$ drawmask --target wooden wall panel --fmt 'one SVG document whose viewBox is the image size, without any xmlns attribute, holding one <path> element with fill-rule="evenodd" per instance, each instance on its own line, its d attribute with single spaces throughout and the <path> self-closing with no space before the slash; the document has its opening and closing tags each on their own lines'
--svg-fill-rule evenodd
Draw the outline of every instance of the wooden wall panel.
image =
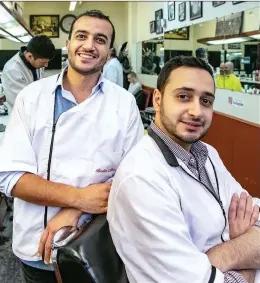
<svg viewBox="0 0 260 283">
<path fill-rule="evenodd" d="M 207 134 L 203 139 L 203 141 L 215 147 L 219 154 L 223 162 L 229 171 L 233 174 L 232 170 L 233 166 L 233 148 L 234 130 L 232 126 L 232 120 L 228 119 L 224 116 L 214 113 L 212 124 Z"/>
<path fill-rule="evenodd" d="M 239 120 L 229 116 L 218 113 L 214 113 L 214 118 L 208 134 L 202 139 L 216 148 L 226 167 L 237 181 L 253 196 L 260 197 L 260 126 L 249 123 L 245 121 Z"/>
</svg>

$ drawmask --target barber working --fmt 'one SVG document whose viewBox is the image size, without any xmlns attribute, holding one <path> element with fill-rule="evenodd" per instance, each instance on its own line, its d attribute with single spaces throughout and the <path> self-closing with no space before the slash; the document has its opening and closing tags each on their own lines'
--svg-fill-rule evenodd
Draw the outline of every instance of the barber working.
<svg viewBox="0 0 260 283">
<path fill-rule="evenodd" d="M 7 102 L 13 107 L 18 93 L 22 91 L 24 87 L 37 80 L 43 78 L 44 68 L 48 66 L 48 62 L 54 57 L 55 51 L 55 47 L 51 40 L 44 35 L 33 37 L 28 44 L 27 47 L 23 46 L 18 53 L 14 56 L 5 64 L 2 75 L 2 81 L 4 93 L 6 97 Z"/>
<path fill-rule="evenodd" d="M 0 191 L 6 195 L 14 198 L 13 252 L 21 260 L 24 278 L 27 283 L 57 283 L 53 266 L 50 262 L 52 240 L 56 232 L 61 228 L 67 226 L 76 226 L 80 217 L 90 218 L 92 214 L 106 213 L 111 181 L 122 159 L 128 152 L 143 136 L 144 130 L 134 96 L 119 86 L 105 79 L 101 73 L 113 47 L 115 39 L 115 28 L 108 16 L 97 10 L 91 10 L 79 15 L 72 24 L 66 45 L 68 52 L 68 66 L 59 74 L 36 81 L 30 72 L 32 67 L 24 66 L 19 81 L 25 80 L 22 91 L 18 94 L 0 151 Z M 42 52 L 49 50 L 49 53 L 33 53 L 30 42 L 19 66 L 29 58 L 29 62 L 40 63 L 33 65 L 35 69 L 47 65 L 53 51 L 46 38 L 46 48 L 41 45 Z M 5 87 L 10 86 L 19 93 L 17 86 L 6 79 L 9 67 L 5 69 Z M 31 80 L 35 81 L 24 88 Z M 40 60 L 41 56 L 47 60 Z M 20 60 L 19 54 L 16 60 Z"/>
</svg>

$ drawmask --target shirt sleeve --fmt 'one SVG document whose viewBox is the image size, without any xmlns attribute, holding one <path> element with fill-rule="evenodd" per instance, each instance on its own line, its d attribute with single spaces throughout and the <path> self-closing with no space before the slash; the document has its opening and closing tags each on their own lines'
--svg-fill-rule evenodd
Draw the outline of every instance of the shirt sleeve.
<svg viewBox="0 0 260 283">
<path fill-rule="evenodd" d="M 138 143 L 144 135 L 144 129 L 139 110 L 136 104 L 136 102 L 134 98 L 133 98 L 131 106 L 131 112 L 129 121 L 123 149 L 123 156 L 124 156 Z"/>
<path fill-rule="evenodd" d="M 134 84 L 132 88 L 132 90 L 131 90 L 133 95 L 137 94 L 142 88 L 141 84 L 137 83 L 138 84 Z"/>
<path fill-rule="evenodd" d="M 118 72 L 117 68 L 113 66 L 109 66 L 109 68 L 104 68 L 103 76 L 108 80 L 116 84 L 118 83 Z"/>
<path fill-rule="evenodd" d="M 159 178 L 160 172 L 156 173 L 152 170 L 144 168 L 138 173 L 132 173 L 133 169 L 136 171 L 135 164 L 128 164 L 128 170 L 123 171 L 119 168 L 114 179 L 109 199 L 108 214 L 108 220 L 112 238 L 118 253 L 125 265 L 128 277 L 130 282 L 157 282 L 170 283 L 174 282 L 183 283 L 191 282 L 206 283 L 224 283 L 224 274 L 216 268 L 212 266 L 206 254 L 199 251 L 192 241 L 188 228 L 181 209 L 180 201 L 178 195 L 170 185 L 163 177 Z"/>
<path fill-rule="evenodd" d="M 224 274 L 224 283 L 247 283 L 247 282 L 242 275 L 237 272 L 233 271 L 229 271 L 225 273 Z"/>
<path fill-rule="evenodd" d="M 34 119 L 31 109 L 32 106 L 30 101 L 25 100 L 26 94 L 31 91 L 33 91 L 32 85 L 29 85 L 18 95 L 8 123 L 6 129 L 4 137 L 2 143 L 0 147 L 0 173 L 23 172 L 28 172 L 33 174 L 37 174 L 37 162 L 34 150 L 33 151 L 32 142 L 33 131 L 32 127 Z M 6 194 L 10 194 L 10 186 L 6 187 L 6 185 L 4 189 Z M 2 181 L 6 178 L 3 177 Z"/>
<path fill-rule="evenodd" d="M 14 187 L 18 181 L 25 172 L 0 172 L 0 192 L 5 194 L 7 197 L 11 197 L 11 192 Z"/>
<path fill-rule="evenodd" d="M 3 71 L 2 77 L 2 81 L 3 87 L 7 102 L 11 104 L 12 108 L 13 107 L 17 96 L 28 84 L 25 79 L 21 72 L 14 69 L 10 69 L 7 71 Z"/>
</svg>

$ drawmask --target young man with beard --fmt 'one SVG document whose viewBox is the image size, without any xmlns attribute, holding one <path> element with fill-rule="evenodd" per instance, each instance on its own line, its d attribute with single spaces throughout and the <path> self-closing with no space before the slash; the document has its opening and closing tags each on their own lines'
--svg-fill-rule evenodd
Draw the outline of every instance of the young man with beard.
<svg viewBox="0 0 260 283">
<path fill-rule="evenodd" d="M 107 209 L 107 202 L 112 179 L 117 168 L 123 157 L 140 140 L 144 132 L 139 113 L 134 97 L 125 90 L 103 78 L 100 73 L 114 44 L 115 32 L 112 22 L 100 11 L 92 10 L 78 16 L 72 25 L 67 44 L 69 65 L 61 74 L 46 78 L 33 83 L 27 87 L 19 94 L 8 125 L 3 143 L 0 149 L 0 190 L 8 196 L 12 195 L 15 199 L 14 204 L 13 250 L 15 255 L 21 259 L 25 280 L 31 283 L 56 282 L 53 266 L 50 262 L 51 245 L 55 232 L 65 226 L 76 226 L 83 213 L 85 218 L 92 214 L 104 213 Z M 44 262 L 41 258 L 44 253 Z"/>
<path fill-rule="evenodd" d="M 108 219 L 113 240 L 117 250 L 125 265 L 130 283 L 141 282 L 185 283 L 189 282 L 206 283 L 254 282 L 256 270 L 260 268 L 260 231 L 257 220 L 259 216 L 259 207 L 253 204 L 252 197 L 247 194 L 226 169 L 217 152 L 213 147 L 200 141 L 210 127 L 212 119 L 215 88 L 212 70 L 206 62 L 198 58 L 181 56 L 174 58 L 165 64 L 158 78 L 157 87 L 153 95 L 153 105 L 156 112 L 155 123 L 151 125 L 147 135 L 136 145 L 120 164 L 113 181 L 108 208 Z"/>
</svg>

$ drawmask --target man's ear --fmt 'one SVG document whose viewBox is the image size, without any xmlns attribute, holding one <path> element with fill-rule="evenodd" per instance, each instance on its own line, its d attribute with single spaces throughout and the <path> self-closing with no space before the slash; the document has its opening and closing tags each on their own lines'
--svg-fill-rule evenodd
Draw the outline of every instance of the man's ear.
<svg viewBox="0 0 260 283">
<path fill-rule="evenodd" d="M 108 53 L 107 56 L 106 61 L 108 61 L 111 57 L 111 55 L 113 48 L 110 48 Z"/>
<path fill-rule="evenodd" d="M 70 40 L 67 39 L 66 41 L 66 45 L 67 51 L 69 50 Z"/>
<path fill-rule="evenodd" d="M 162 96 L 161 92 L 158 89 L 154 89 L 153 96 L 153 106 L 156 112 L 159 112 L 160 111 L 160 107 L 162 102 Z"/>
</svg>

